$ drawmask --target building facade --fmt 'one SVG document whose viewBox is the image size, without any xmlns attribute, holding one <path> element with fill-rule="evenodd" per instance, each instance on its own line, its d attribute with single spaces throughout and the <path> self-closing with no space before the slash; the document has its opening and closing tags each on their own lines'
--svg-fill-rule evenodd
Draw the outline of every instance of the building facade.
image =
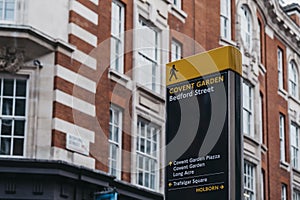
<svg viewBox="0 0 300 200">
<path fill-rule="evenodd" d="M 225 45 L 231 45 L 240 49 L 243 57 L 243 128 L 244 142 L 244 195 L 246 200 L 256 200 L 270 199 L 295 200 L 300 199 L 300 159 L 299 151 L 300 103 L 299 99 L 300 35 L 300 8 L 298 4 L 284 5 L 282 1 L 271 0 L 104 0 L 0 0 L 0 124 L 0 199 L 94 199 L 111 192 L 117 192 L 119 199 L 163 199 L 164 188 L 165 106 L 165 63 Z"/>
</svg>

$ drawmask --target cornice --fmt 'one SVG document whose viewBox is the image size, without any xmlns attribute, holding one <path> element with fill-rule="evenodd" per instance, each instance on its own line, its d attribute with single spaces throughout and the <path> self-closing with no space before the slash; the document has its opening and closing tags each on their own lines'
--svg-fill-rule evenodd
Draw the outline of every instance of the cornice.
<svg viewBox="0 0 300 200">
<path fill-rule="evenodd" d="M 290 47 L 294 49 L 294 51 L 298 53 L 299 54 L 298 50 L 300 47 L 300 29 L 292 20 L 282 9 L 277 1 L 271 0 L 264 0 L 264 5 L 266 9 L 267 13 L 266 14 L 270 17 L 267 17 L 267 24 L 274 30 L 275 34 L 281 38 L 282 40 L 287 41 Z"/>
</svg>

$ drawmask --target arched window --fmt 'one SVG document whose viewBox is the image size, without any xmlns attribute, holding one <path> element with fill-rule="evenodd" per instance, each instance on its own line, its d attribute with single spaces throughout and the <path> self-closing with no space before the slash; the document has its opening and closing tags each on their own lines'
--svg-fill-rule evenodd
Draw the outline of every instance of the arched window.
<svg viewBox="0 0 300 200">
<path fill-rule="evenodd" d="M 289 64 L 289 93 L 294 97 L 298 98 L 298 74 L 296 65 L 294 61 L 291 61 Z"/>
<path fill-rule="evenodd" d="M 242 5 L 240 9 L 241 27 L 241 36 L 244 43 L 245 47 L 249 49 L 251 48 L 252 32 L 252 24 L 251 15 L 249 10 L 247 6 L 246 5 Z"/>
</svg>

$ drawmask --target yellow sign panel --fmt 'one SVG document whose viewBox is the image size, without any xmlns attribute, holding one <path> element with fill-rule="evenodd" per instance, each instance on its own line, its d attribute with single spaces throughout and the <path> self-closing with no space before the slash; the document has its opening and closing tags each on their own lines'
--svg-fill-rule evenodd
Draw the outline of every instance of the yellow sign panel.
<svg viewBox="0 0 300 200">
<path fill-rule="evenodd" d="M 219 48 L 215 49 L 189 57 L 176 61 L 168 63 L 166 66 L 167 67 L 166 72 L 166 86 L 176 83 L 200 77 L 206 75 L 225 70 L 230 70 L 238 72 L 241 76 L 242 72 L 241 53 L 235 47 L 229 46 Z"/>
</svg>

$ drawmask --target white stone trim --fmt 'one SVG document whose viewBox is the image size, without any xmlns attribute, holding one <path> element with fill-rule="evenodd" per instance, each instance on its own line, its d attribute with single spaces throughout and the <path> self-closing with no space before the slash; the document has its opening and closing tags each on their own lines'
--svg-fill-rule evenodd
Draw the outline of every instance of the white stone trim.
<svg viewBox="0 0 300 200">
<path fill-rule="evenodd" d="M 84 41 L 85 41 L 95 47 L 97 46 L 97 36 L 96 36 L 82 28 L 77 25 L 73 23 L 71 23 L 69 24 L 70 28 L 70 32 L 68 33 L 75 35 Z"/>
<path fill-rule="evenodd" d="M 70 95 L 59 90 L 55 90 L 54 93 L 54 100 L 61 103 L 62 104 L 70 107 L 74 109 L 84 113 L 93 117 L 95 117 L 96 112 L 95 105 L 93 105 L 73 96 Z"/>
<path fill-rule="evenodd" d="M 55 160 L 62 160 L 71 163 L 81 166 L 84 166 L 93 169 L 95 169 L 95 159 L 94 159 L 90 157 L 84 156 L 77 153 L 73 153 L 67 150 L 60 148 L 56 147 L 52 147 L 52 159 Z"/>
<path fill-rule="evenodd" d="M 84 17 L 86 19 L 90 21 L 96 25 L 98 25 L 98 17 L 97 13 L 96 13 L 80 3 L 81 2 L 75 1 L 74 2 L 72 5 L 71 10 L 72 10 Z"/>
<path fill-rule="evenodd" d="M 95 132 L 84 128 L 71 123 L 58 118 L 54 118 L 53 121 L 53 129 L 56 130 L 69 134 L 73 135 L 77 137 L 81 137 L 83 141 L 84 140 L 93 143 L 95 142 Z"/>
<path fill-rule="evenodd" d="M 61 78 L 70 82 L 77 86 L 78 86 L 91 92 L 94 94 L 96 93 L 96 83 L 93 81 L 85 77 L 70 70 L 60 65 L 56 65 L 57 70 L 56 71 L 56 75 Z"/>
<path fill-rule="evenodd" d="M 92 2 L 96 5 L 99 5 L 99 0 L 89 0 Z"/>
<path fill-rule="evenodd" d="M 83 64 L 91 68 L 92 69 L 96 70 L 97 66 L 97 61 L 96 59 L 81 51 L 77 50 L 73 52 L 73 58 Z"/>
</svg>

